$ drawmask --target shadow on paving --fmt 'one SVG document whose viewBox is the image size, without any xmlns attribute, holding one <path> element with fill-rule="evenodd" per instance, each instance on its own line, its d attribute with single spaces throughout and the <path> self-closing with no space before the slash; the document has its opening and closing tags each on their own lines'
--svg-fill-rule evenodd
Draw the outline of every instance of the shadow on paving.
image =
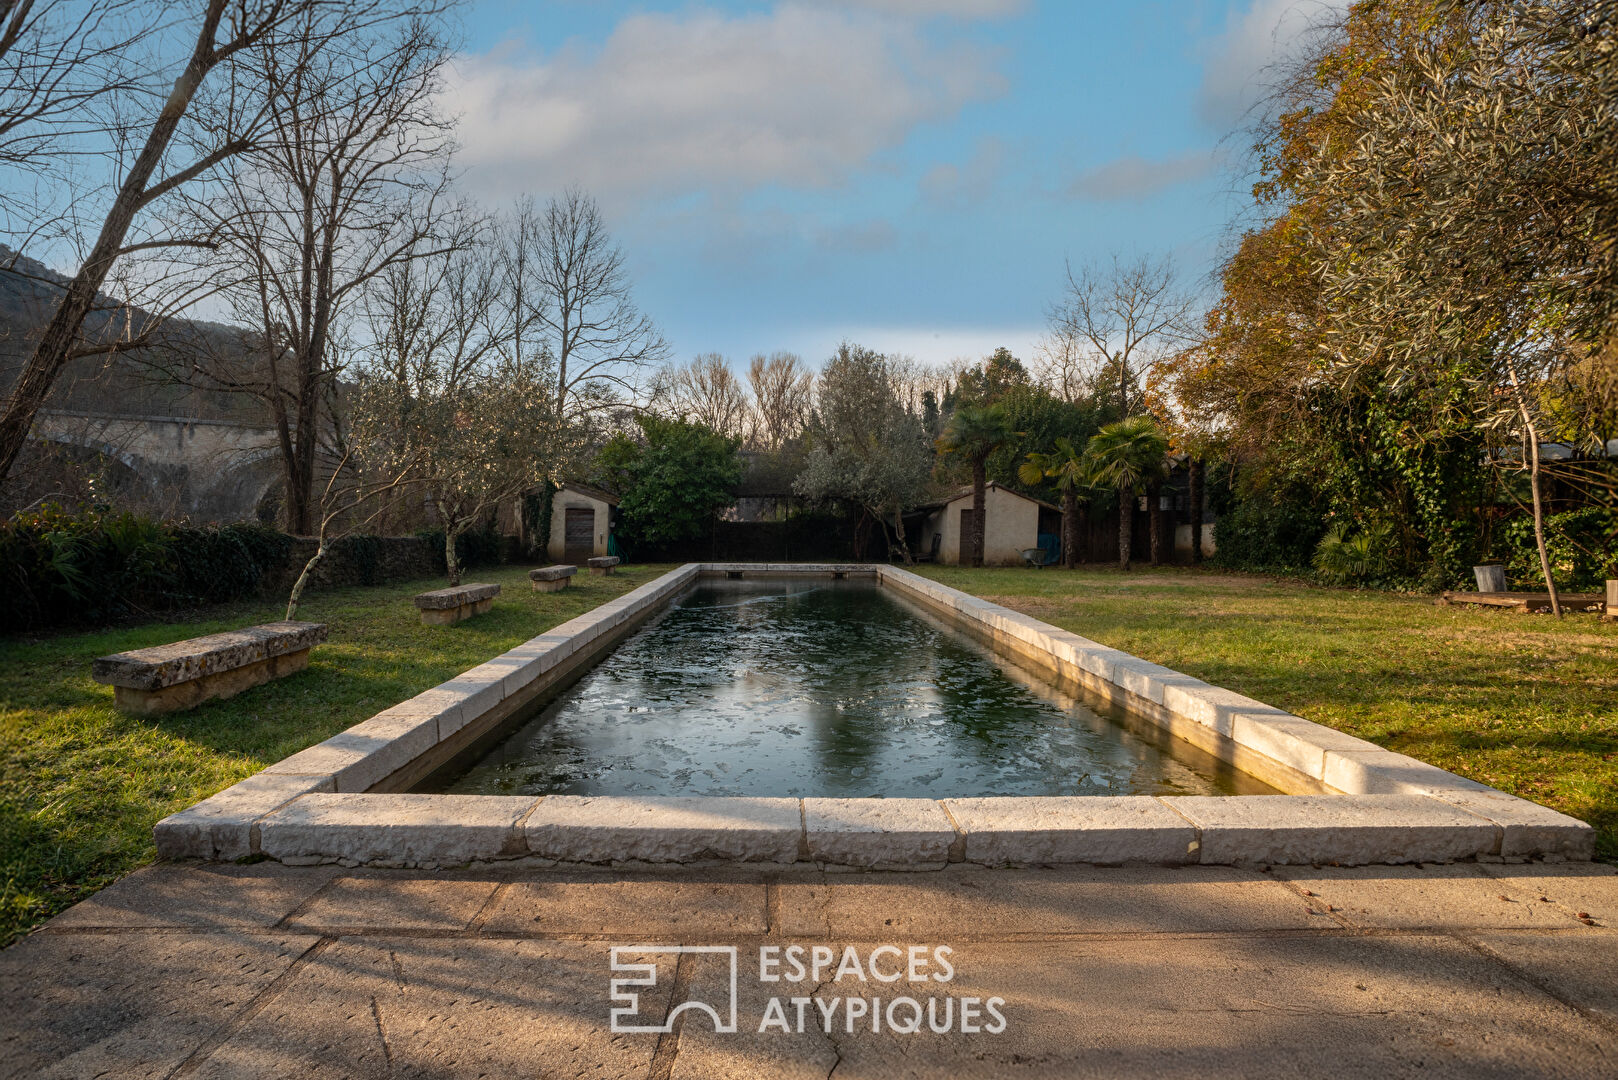
<svg viewBox="0 0 1618 1080">
<path fill-rule="evenodd" d="M 1165 1076 L 1169 1077 L 1610 1076 L 1617 1017 L 1618 874 L 1601 865 L 1327 869 L 1141 868 L 990 871 L 960 867 L 933 873 L 822 873 L 810 868 L 691 867 L 675 872 L 496 868 L 445 873 L 165 864 L 128 876 L 0 955 L 0 1076 L 386 1077 L 391 1076 L 800 1077 Z M 738 1031 L 719 1033 L 705 1014 L 685 1011 L 670 1034 L 613 1033 L 609 1021 L 613 946 L 736 945 L 738 952 Z M 849 947 L 951 946 L 952 979 L 891 982 L 824 971 L 819 981 L 759 981 L 759 944 Z M 655 966 L 655 985 L 638 988 L 635 1021 L 659 1026 L 677 1000 L 729 1001 L 728 954 L 629 951 L 620 960 Z M 868 1010 L 848 1019 L 849 1000 L 952 999 L 949 1032 L 872 1030 Z M 969 998 L 1003 998 L 1004 1032 L 962 1032 L 956 1008 Z M 758 1030 L 771 996 L 781 998 L 789 1030 Z M 797 997 L 808 1022 L 796 1031 Z"/>
</svg>

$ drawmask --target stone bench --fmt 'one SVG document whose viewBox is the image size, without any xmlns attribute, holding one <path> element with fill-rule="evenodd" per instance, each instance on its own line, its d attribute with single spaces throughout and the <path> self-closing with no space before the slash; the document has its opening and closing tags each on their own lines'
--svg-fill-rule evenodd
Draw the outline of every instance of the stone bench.
<svg viewBox="0 0 1618 1080">
<path fill-rule="evenodd" d="M 308 665 L 310 648 L 327 640 L 327 624 L 296 621 L 281 621 L 98 658 L 91 665 L 94 681 L 114 686 L 116 708 L 129 713 L 148 715 L 186 710 L 212 698 L 227 698 L 259 684 L 300 671 Z"/>
<path fill-rule="evenodd" d="M 535 592 L 549 592 L 560 591 L 568 586 L 570 578 L 576 574 L 577 566 L 568 564 L 558 564 L 547 567 L 534 569 L 528 572 Z"/>
<path fill-rule="evenodd" d="M 420 611 L 421 623 L 429 625 L 447 625 L 485 613 L 491 609 L 493 601 L 502 588 L 497 584 L 475 583 L 431 591 L 415 596 L 414 603 Z"/>
<path fill-rule="evenodd" d="M 588 559 L 587 564 L 592 575 L 610 575 L 614 573 L 614 569 L 620 562 L 620 558 L 616 556 L 601 556 Z"/>
</svg>

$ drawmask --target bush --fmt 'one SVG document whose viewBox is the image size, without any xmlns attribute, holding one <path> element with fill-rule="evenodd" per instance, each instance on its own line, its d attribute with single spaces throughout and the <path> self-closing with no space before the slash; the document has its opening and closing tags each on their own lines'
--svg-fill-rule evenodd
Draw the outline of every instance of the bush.
<svg viewBox="0 0 1618 1080">
<path fill-rule="evenodd" d="M 1343 522 L 1338 522 L 1329 529 L 1319 542 L 1313 558 L 1313 565 L 1322 578 L 1335 584 L 1368 584 L 1384 579 L 1390 571 L 1388 544 L 1391 531 L 1387 525 L 1371 526 L 1350 537 Z"/>
<path fill-rule="evenodd" d="M 1249 497 L 1236 502 L 1229 512 L 1219 518 L 1216 527 L 1216 552 L 1211 561 L 1212 565 L 1234 570 L 1261 571 L 1306 572 L 1311 568 L 1313 556 L 1326 530 L 1326 524 L 1320 511 L 1306 504 L 1274 502 L 1261 497 Z"/>
<path fill-rule="evenodd" d="M 1603 507 L 1587 507 L 1550 516 L 1545 521 L 1546 546 L 1554 578 L 1560 588 L 1578 591 L 1599 591 L 1605 579 L 1618 573 L 1618 517 Z M 1530 591 L 1544 590 L 1544 582 L 1531 516 L 1523 515 L 1506 522 L 1497 535 L 1511 585 Z"/>
<path fill-rule="evenodd" d="M 257 596 L 278 585 L 290 559 L 294 540 L 275 529 L 254 523 L 195 526 L 183 523 L 164 523 L 99 506 L 70 510 L 52 504 L 0 524 L 0 587 L 6 599 L 0 606 L 0 634 L 102 624 L 205 604 L 228 602 Z M 375 538 L 351 538 L 355 544 L 376 546 Z"/>
<path fill-rule="evenodd" d="M 291 549 L 291 539 L 277 530 L 258 524 L 234 524 L 225 526 L 205 526 L 173 525 L 168 527 L 169 549 L 175 564 L 173 598 L 177 605 L 224 602 L 258 594 L 265 588 L 271 575 L 286 563 Z"/>
<path fill-rule="evenodd" d="M 491 524 L 480 529 L 464 531 L 456 538 L 456 549 L 457 561 L 463 569 L 480 565 L 498 565 L 503 561 L 504 540 Z M 420 530 L 415 534 L 429 545 L 434 554 L 436 573 L 447 573 L 447 567 L 443 557 L 444 545 L 444 529 Z"/>
</svg>

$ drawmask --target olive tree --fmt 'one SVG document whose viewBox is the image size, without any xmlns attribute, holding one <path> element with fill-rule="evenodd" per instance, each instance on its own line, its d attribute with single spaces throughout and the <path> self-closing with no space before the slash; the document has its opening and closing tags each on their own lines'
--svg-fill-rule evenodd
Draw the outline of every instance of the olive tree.
<svg viewBox="0 0 1618 1080">
<path fill-rule="evenodd" d="M 566 429 L 555 407 L 555 366 L 547 351 L 522 353 L 513 348 L 513 315 L 503 262 L 486 242 L 467 250 L 401 263 L 388 270 L 363 305 L 372 336 L 350 394 L 351 440 L 375 471 L 416 476 L 443 530 L 449 584 L 460 585 L 461 571 L 455 551 L 457 538 L 496 507 L 557 476 L 567 456 Z"/>
<path fill-rule="evenodd" d="M 1612 337 L 1614 216 L 1618 213 L 1618 159 L 1614 155 L 1614 55 L 1618 50 L 1618 3 L 1608 0 L 1576 5 L 1520 0 L 1441 0 L 1404 58 L 1371 83 L 1370 99 L 1350 114 L 1347 133 L 1301 167 L 1301 181 L 1329 211 L 1331 228 L 1317 231 L 1331 372 L 1344 383 L 1375 380 L 1392 392 L 1442 384 L 1470 386 L 1471 407 L 1480 426 L 1517 442 L 1518 452 L 1497 444 L 1492 461 L 1528 471 L 1542 575 L 1556 613 L 1561 610 L 1545 540 L 1540 448 L 1543 439 L 1591 436 L 1566 412 L 1570 376 Z"/>
<path fill-rule="evenodd" d="M 895 368 L 884 355 L 845 341 L 822 370 L 816 390 L 816 404 L 807 427 L 810 445 L 805 465 L 793 484 L 798 495 L 817 500 L 841 499 L 859 506 L 874 520 L 893 532 L 888 545 L 907 563 L 913 562 L 904 534 L 902 512 L 923 502 L 929 488 L 933 453 L 920 417 L 902 406 Z"/>
</svg>

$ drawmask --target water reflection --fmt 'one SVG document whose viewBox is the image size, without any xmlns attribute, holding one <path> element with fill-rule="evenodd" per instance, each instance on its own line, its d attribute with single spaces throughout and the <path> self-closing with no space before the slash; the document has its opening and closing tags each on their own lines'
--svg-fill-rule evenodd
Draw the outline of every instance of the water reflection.
<svg viewBox="0 0 1618 1080">
<path fill-rule="evenodd" d="M 776 582 L 705 582 L 621 645 L 446 789 L 454 793 L 835 796 L 917 796 L 1255 793 L 1270 790 L 1195 752 L 1136 735 L 870 584 L 800 580 Z"/>
</svg>

